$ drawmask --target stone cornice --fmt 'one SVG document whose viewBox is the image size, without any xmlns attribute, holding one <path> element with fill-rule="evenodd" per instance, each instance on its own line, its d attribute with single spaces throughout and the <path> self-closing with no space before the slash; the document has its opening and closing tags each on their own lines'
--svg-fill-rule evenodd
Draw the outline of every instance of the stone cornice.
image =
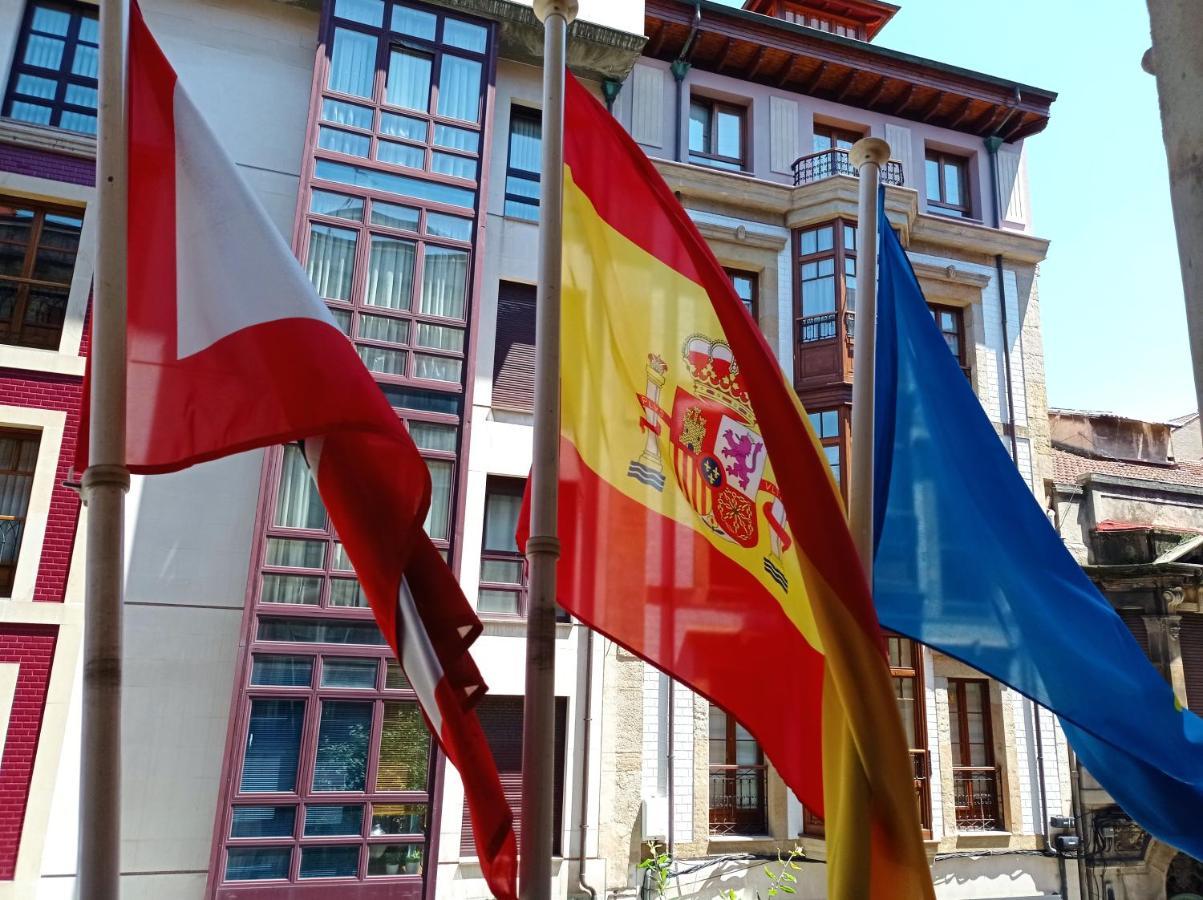
<svg viewBox="0 0 1203 900">
<path fill-rule="evenodd" d="M 702 235 L 709 240 L 723 241 L 728 243 L 770 250 L 774 252 L 779 252 L 786 246 L 787 238 L 782 236 L 766 234 L 756 231 L 750 231 L 743 226 L 733 226 L 708 222 L 694 222 Z"/>
<path fill-rule="evenodd" d="M 694 205 L 794 229 L 837 217 L 856 218 L 859 182 L 851 176 L 835 176 L 796 187 L 740 174 L 662 159 L 653 159 L 654 163 L 668 184 L 687 206 Z M 1036 264 L 1046 257 L 1049 240 L 1018 232 L 995 229 L 976 223 L 920 213 L 918 193 L 909 187 L 887 187 L 886 212 L 892 225 L 899 229 L 904 245 L 919 241 L 986 256 L 998 254 L 1013 262 Z"/>
</svg>

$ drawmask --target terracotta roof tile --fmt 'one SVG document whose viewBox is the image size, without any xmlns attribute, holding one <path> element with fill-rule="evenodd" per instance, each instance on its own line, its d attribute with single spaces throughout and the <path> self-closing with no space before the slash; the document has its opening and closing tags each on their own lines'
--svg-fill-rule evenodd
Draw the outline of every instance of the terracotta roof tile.
<svg viewBox="0 0 1203 900">
<path fill-rule="evenodd" d="M 1066 450 L 1054 447 L 1052 451 L 1054 481 L 1059 484 L 1074 484 L 1081 476 L 1092 474 L 1199 487 L 1203 488 L 1203 461 L 1181 461 L 1169 466 L 1163 466 L 1088 457 Z"/>
</svg>

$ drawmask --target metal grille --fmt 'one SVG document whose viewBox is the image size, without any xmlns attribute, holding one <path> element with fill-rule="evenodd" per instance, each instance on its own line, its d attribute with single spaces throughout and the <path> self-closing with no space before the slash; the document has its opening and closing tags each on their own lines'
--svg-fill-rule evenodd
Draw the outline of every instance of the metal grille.
<svg viewBox="0 0 1203 900">
<path fill-rule="evenodd" d="M 800 157 L 793 163 L 794 185 L 798 186 L 818 181 L 837 175 L 858 177 L 858 171 L 850 161 L 847 150 L 837 147 Z M 881 182 L 889 185 L 902 186 L 904 181 L 901 163 L 895 160 L 889 160 L 881 172 Z"/>
<path fill-rule="evenodd" d="M 1000 808 L 1000 779 L 997 767 L 954 767 L 953 771 L 957 828 L 961 831 L 989 831 L 1000 830 L 1002 826 Z"/>
<path fill-rule="evenodd" d="M 714 835 L 761 835 L 766 833 L 765 766 L 710 766 L 710 833 Z"/>
</svg>

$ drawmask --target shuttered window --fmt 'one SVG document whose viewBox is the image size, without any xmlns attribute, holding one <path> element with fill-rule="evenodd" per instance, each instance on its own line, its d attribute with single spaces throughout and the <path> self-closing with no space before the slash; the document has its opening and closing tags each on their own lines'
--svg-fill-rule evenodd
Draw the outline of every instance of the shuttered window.
<svg viewBox="0 0 1203 900">
<path fill-rule="evenodd" d="M 477 708 L 479 721 L 495 760 L 504 792 L 515 817 L 515 832 L 521 846 L 521 780 L 523 697 L 486 697 Z M 553 795 L 553 855 L 560 856 L 564 792 L 565 742 L 567 698 L 557 697 L 555 711 L 555 749 Z M 460 854 L 465 857 L 477 856 L 470 819 L 466 805 L 463 813 Z"/>
<path fill-rule="evenodd" d="M 240 792 L 290 792 L 295 790 L 301 731 L 304 715 L 305 701 L 257 699 L 252 701 L 240 788 Z"/>
<path fill-rule="evenodd" d="M 536 290 L 534 286 L 501 281 L 499 289 L 496 337 L 493 377 L 493 406 L 528 412 L 533 409 L 534 386 Z"/>
<path fill-rule="evenodd" d="M 1198 713 L 1203 713 L 1203 615 L 1195 613 L 1183 613 L 1181 617 L 1180 646 L 1186 684 L 1188 707 Z"/>
<path fill-rule="evenodd" d="M 1138 609 L 1120 609 L 1118 611 L 1121 618 L 1133 635 L 1141 649 L 1148 658 L 1149 655 L 1149 639 L 1143 611 Z"/>
</svg>

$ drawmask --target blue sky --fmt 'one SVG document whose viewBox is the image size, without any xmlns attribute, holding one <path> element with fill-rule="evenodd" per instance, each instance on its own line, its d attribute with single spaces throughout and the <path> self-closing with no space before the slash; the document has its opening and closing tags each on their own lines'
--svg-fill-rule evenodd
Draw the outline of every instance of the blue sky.
<svg viewBox="0 0 1203 900">
<path fill-rule="evenodd" d="M 877 44 L 1059 92 L 1048 129 L 1027 142 L 1035 231 L 1052 242 L 1039 282 L 1049 405 L 1104 410 L 1149 419 L 1169 418 L 1195 409 L 1178 261 L 1154 78 L 1141 70 L 1139 61 L 1150 43 L 1145 3 L 1093 3 L 1086 0 L 1008 0 L 1003 5 L 949 0 L 895 0 L 902 8 L 876 39 Z M 741 0 L 719 0 L 735 7 Z"/>
</svg>

